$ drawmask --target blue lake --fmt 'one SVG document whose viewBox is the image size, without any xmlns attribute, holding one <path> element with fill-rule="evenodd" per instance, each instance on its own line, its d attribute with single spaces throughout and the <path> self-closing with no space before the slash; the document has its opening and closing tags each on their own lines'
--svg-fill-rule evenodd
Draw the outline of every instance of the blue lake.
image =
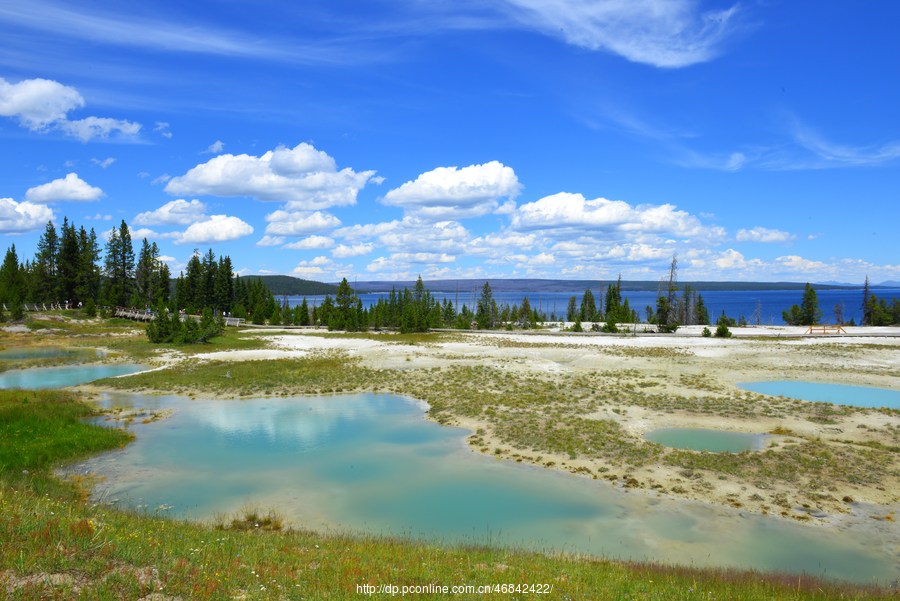
<svg viewBox="0 0 900 601">
<path fill-rule="evenodd" d="M 132 364 L 120 364 L 86 364 L 17 370 L 11 370 L 0 373 L 0 389 L 16 388 L 27 389 L 52 389 L 78 385 L 104 378 L 124 375 L 138 372 L 146 368 L 140 365 Z"/>
<path fill-rule="evenodd" d="M 151 511 L 166 509 L 176 516 L 203 520 L 250 505 L 263 509 L 276 508 L 295 526 L 323 530 L 355 531 L 454 542 L 517 546 L 541 550 L 560 550 L 609 557 L 800 572 L 864 582 L 887 582 L 900 576 L 889 538 L 877 529 L 865 533 L 806 527 L 773 518 L 744 514 L 732 509 L 627 492 L 606 483 L 475 454 L 465 446 L 466 431 L 425 421 L 421 404 L 400 397 L 374 394 L 246 400 L 195 400 L 127 394 L 108 394 L 103 405 L 175 410 L 172 416 L 152 424 L 132 424 L 137 439 L 125 449 L 98 456 L 74 467 L 72 471 L 96 473 L 103 478 L 94 498 Z"/>
<path fill-rule="evenodd" d="M 712 452 L 736 452 L 759 450 L 764 443 L 766 437 L 764 435 L 695 428 L 668 428 L 649 432 L 644 436 L 648 440 L 667 447 Z"/>
<path fill-rule="evenodd" d="M 754 316 L 758 306 L 760 310 L 759 320 L 762 325 L 783 325 L 782 312 L 794 304 L 801 304 L 804 290 L 699 290 L 703 297 L 713 323 L 723 311 L 736 320 L 742 315 L 751 323 L 755 323 Z M 549 316 L 554 313 L 559 317 L 565 316 L 569 296 L 577 296 L 579 304 L 584 290 L 567 292 L 494 292 L 494 298 L 498 304 L 521 304 L 523 298 L 527 296 L 531 305 Z M 846 289 L 818 290 L 817 297 L 826 323 L 834 323 L 834 306 L 842 305 L 845 322 L 853 319 L 860 324 L 862 316 L 862 289 Z M 480 291 L 480 286 L 474 289 L 455 292 L 432 292 L 436 299 L 442 302 L 445 298 L 457 305 L 467 305 L 470 309 L 475 308 Z M 625 291 L 621 295 L 628 299 L 631 307 L 637 310 L 641 319 L 646 319 L 644 311 L 647 305 L 655 308 L 657 295 L 655 291 Z M 367 293 L 359 295 L 364 307 L 369 307 L 389 295 L 382 293 Z M 875 294 L 880 298 L 900 297 L 900 289 L 874 289 Z M 604 299 L 605 287 L 592 287 L 595 299 Z M 307 296 L 309 305 L 318 305 L 322 303 L 324 296 Z M 304 297 L 288 296 L 289 306 L 299 305 Z"/>
<path fill-rule="evenodd" d="M 739 383 L 738 387 L 750 391 L 773 396 L 782 396 L 796 399 L 872 408 L 885 407 L 895 409 L 900 409 L 900 390 L 802 381 L 764 381 L 762 382 Z"/>
</svg>

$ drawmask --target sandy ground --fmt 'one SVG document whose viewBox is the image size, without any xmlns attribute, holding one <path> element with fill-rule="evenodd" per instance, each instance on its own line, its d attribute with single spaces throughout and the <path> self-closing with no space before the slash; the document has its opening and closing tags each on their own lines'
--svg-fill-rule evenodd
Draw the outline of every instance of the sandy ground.
<svg viewBox="0 0 900 601">
<path fill-rule="evenodd" d="M 459 333 L 442 342 L 415 345 L 399 343 L 389 334 L 363 338 L 332 337 L 320 330 L 246 330 L 267 340 L 269 349 L 215 352 L 195 356 L 200 359 L 235 361 L 301 357 L 314 352 L 339 350 L 359 359 L 362 365 L 380 369 L 426 369 L 462 365 L 481 365 L 520 374 L 539 374 L 548 377 L 614 369 L 631 369 L 665 382 L 674 394 L 692 393 L 677 384 L 680 374 L 699 374 L 735 391 L 737 383 L 762 380 L 799 379 L 900 389 L 900 328 L 853 328 L 850 336 L 803 336 L 806 328 L 769 326 L 732 329 L 733 339 L 702 338 L 699 326 L 679 328 L 677 335 L 640 334 L 636 336 L 534 332 Z M 504 457 L 544 465 L 551 460 L 555 469 L 607 478 L 618 486 L 737 507 L 750 512 L 779 515 L 822 524 L 852 520 L 856 509 L 867 507 L 865 515 L 891 523 L 900 507 L 900 480 L 895 478 L 884 486 L 862 485 L 832 490 L 832 497 L 811 500 L 790 484 L 771 482 L 757 485 L 738 477 L 689 477 L 677 468 L 660 464 L 626 471 L 601 461 L 508 450 L 492 432 L 490 424 L 474 420 L 456 420 L 455 425 L 487 431 L 478 446 L 491 449 L 502 448 Z M 900 414 L 863 410 L 834 418 L 834 423 L 822 424 L 801 417 L 757 418 L 751 421 L 685 411 L 661 412 L 638 406 L 622 406 L 618 412 L 608 408 L 582 417 L 617 420 L 626 431 L 637 436 L 661 427 L 693 427 L 761 434 L 778 428 L 792 432 L 794 436 L 772 435 L 765 444 L 775 446 L 798 441 L 802 437 L 870 441 L 897 446 L 900 429 Z M 665 348 L 670 354 L 657 357 L 640 351 Z"/>
</svg>

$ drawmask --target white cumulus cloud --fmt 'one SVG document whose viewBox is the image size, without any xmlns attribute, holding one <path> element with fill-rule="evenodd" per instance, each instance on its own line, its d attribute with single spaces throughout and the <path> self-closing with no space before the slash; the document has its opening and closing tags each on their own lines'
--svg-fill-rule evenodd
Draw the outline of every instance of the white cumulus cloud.
<svg viewBox="0 0 900 601">
<path fill-rule="evenodd" d="M 130 234 L 133 240 L 140 240 L 144 238 L 154 238 L 160 236 L 157 232 L 148 228 L 138 228 L 130 230 Z"/>
<path fill-rule="evenodd" d="M 389 222 L 384 222 L 372 224 L 356 224 L 335 230 L 334 234 L 339 237 L 349 240 L 361 240 L 373 238 L 395 230 L 403 226 L 400 220 L 394 220 Z"/>
<path fill-rule="evenodd" d="M 332 252 L 332 255 L 337 258 L 348 258 L 360 256 L 367 254 L 373 251 L 375 245 L 366 243 L 365 243 L 348 246 L 343 244 L 338 245 Z"/>
<path fill-rule="evenodd" d="M 563 192 L 542 198 L 537 201 L 520 206 L 512 216 L 512 227 L 521 230 L 543 230 L 548 233 L 555 231 L 560 235 L 567 235 L 573 231 L 593 231 L 667 234 L 683 237 L 722 235 L 721 228 L 705 228 L 696 217 L 670 204 L 633 206 L 624 201 L 601 198 L 587 200 L 583 195 Z"/>
<path fill-rule="evenodd" d="M 330 248 L 334 246 L 334 241 L 331 237 L 317 235 L 313 235 L 300 240 L 284 245 L 284 248 L 298 250 L 318 250 Z"/>
<path fill-rule="evenodd" d="M 84 99 L 76 89 L 48 79 L 31 79 L 12 84 L 0 77 L 0 115 L 17 118 L 22 126 L 35 131 L 46 130 L 54 123 L 65 119 L 69 111 L 85 106 Z"/>
<path fill-rule="evenodd" d="M 190 200 L 178 199 L 166 203 L 157 209 L 140 213 L 135 217 L 133 223 L 137 225 L 187 225 L 203 219 L 206 209 L 206 205 L 197 199 Z"/>
<path fill-rule="evenodd" d="M 66 134 L 76 137 L 85 142 L 95 138 L 106 139 L 115 135 L 121 135 L 127 137 L 136 137 L 142 126 L 138 123 L 117 119 L 94 116 L 72 121 L 61 121 L 57 123 L 57 127 Z"/>
<path fill-rule="evenodd" d="M 224 150 L 225 144 L 222 140 L 217 140 L 209 145 L 205 152 L 215 154 L 219 154 Z"/>
<path fill-rule="evenodd" d="M 265 233 L 270 235 L 291 236 L 301 236 L 331 228 L 341 225 L 340 219 L 325 211 L 303 212 L 297 212 L 278 210 L 266 216 L 265 220 L 269 222 Z"/>
<path fill-rule="evenodd" d="M 522 187 L 513 169 L 497 161 L 493 161 L 480 165 L 471 165 L 463 168 L 451 167 L 440 167 L 421 174 L 413 181 L 409 181 L 387 193 L 382 201 L 387 205 L 401 207 L 423 218 L 442 219 L 455 219 L 480 216 L 493 212 L 510 213 L 515 205 L 508 203 L 517 196 Z M 507 199 L 506 203 L 500 204 L 500 199 Z"/>
<path fill-rule="evenodd" d="M 85 142 L 95 138 L 108 138 L 113 135 L 128 137 L 135 137 L 141 129 L 141 124 L 124 120 L 92 116 L 77 120 L 69 120 L 68 114 L 74 110 L 82 108 L 85 104 L 84 98 L 75 88 L 50 80 L 40 78 L 24 80 L 17 83 L 11 83 L 0 77 L 0 116 L 16 118 L 21 126 L 33 131 L 42 132 L 56 130 L 78 138 Z"/>
<path fill-rule="evenodd" d="M 222 154 L 192 168 L 186 174 L 171 179 L 165 189 L 168 193 L 182 195 L 248 196 L 263 201 L 282 201 L 288 210 L 314 210 L 355 204 L 358 192 L 375 175 L 374 171 L 356 172 L 349 168 L 338 170 L 332 157 L 308 144 L 302 143 L 293 148 L 279 147 L 260 156 Z"/>
<path fill-rule="evenodd" d="M 793 240 L 795 236 L 785 231 L 775 229 L 771 229 L 763 227 L 755 227 L 751 229 L 740 229 L 736 235 L 736 240 L 742 242 L 753 242 L 770 243 L 787 242 Z"/>
<path fill-rule="evenodd" d="M 378 241 L 392 252 L 450 252 L 456 254 L 461 254 L 469 248 L 470 235 L 466 228 L 456 221 L 442 221 L 434 222 L 406 216 L 396 226 L 378 236 Z"/>
<path fill-rule="evenodd" d="M 721 269 L 738 269 L 746 267 L 747 263 L 743 254 L 733 249 L 727 249 L 721 253 L 718 257 L 714 259 L 714 264 Z"/>
<path fill-rule="evenodd" d="M 518 248 L 525 249 L 533 247 L 536 242 L 536 236 L 532 234 L 525 234 L 511 231 L 488 234 L 474 239 L 471 242 L 473 249 L 486 252 L 493 252 L 497 249 L 510 248 Z"/>
<path fill-rule="evenodd" d="M 334 277 L 335 279 L 349 275 L 351 272 L 350 268 L 344 265 L 337 264 L 326 256 L 319 256 L 309 260 L 300 261 L 293 270 L 293 273 L 301 277 L 310 277 L 322 280 Z"/>
<path fill-rule="evenodd" d="M 823 262 L 806 259 L 800 256 L 794 255 L 776 257 L 776 262 L 781 268 L 807 274 L 810 272 L 818 272 L 829 269 L 829 265 Z"/>
<path fill-rule="evenodd" d="M 47 203 L 61 201 L 86 202 L 96 201 L 105 195 L 99 187 L 90 186 L 75 173 L 69 173 L 65 177 L 28 189 L 25 196 L 27 201 L 38 203 Z"/>
<path fill-rule="evenodd" d="M 423 264 L 444 263 L 450 263 L 455 262 L 456 258 L 455 256 L 445 253 L 416 252 L 418 253 L 393 253 L 390 258 L 397 262 L 419 263 Z"/>
<path fill-rule="evenodd" d="M 281 236 L 274 236 L 264 235 L 260 240 L 256 242 L 256 246 L 265 247 L 278 246 L 284 243 L 285 239 Z"/>
<path fill-rule="evenodd" d="M 527 258 L 527 263 L 531 265 L 540 265 L 545 266 L 554 264 L 556 260 L 553 254 L 549 253 L 540 253 L 540 254 Z"/>
<path fill-rule="evenodd" d="M 48 206 L 41 204 L 35 204 L 27 201 L 19 203 L 10 198 L 0 198 L 0 233 L 7 234 L 23 233 L 43 227 L 47 222 L 54 219 L 54 214 Z"/>
<path fill-rule="evenodd" d="M 254 230 L 251 226 L 237 217 L 224 215 L 213 215 L 202 221 L 193 224 L 175 238 L 175 244 L 223 242 L 233 240 L 252 234 Z"/>
</svg>

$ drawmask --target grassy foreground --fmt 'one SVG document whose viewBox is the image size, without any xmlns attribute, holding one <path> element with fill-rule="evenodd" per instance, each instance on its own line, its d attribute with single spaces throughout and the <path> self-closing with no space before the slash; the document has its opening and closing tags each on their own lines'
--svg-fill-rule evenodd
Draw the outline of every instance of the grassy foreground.
<svg viewBox="0 0 900 601">
<path fill-rule="evenodd" d="M 346 599 L 366 596 L 357 585 L 545 585 L 553 589 L 546 595 L 500 592 L 479 595 L 411 594 L 416 599 L 458 598 L 509 599 L 540 597 L 549 599 L 722 600 L 818 600 L 894 598 L 895 591 L 738 571 L 680 568 L 483 548 L 448 547 L 367 536 L 324 535 L 298 531 L 267 531 L 268 520 L 250 512 L 218 527 L 110 509 L 89 504 L 76 483 L 61 483 L 50 474 L 55 466 L 91 452 L 119 447 L 128 442 L 130 435 L 81 422 L 93 411 L 68 392 L 0 391 L 0 598 L 9 599 L 143 599 L 157 601 L 180 599 Z"/>
</svg>

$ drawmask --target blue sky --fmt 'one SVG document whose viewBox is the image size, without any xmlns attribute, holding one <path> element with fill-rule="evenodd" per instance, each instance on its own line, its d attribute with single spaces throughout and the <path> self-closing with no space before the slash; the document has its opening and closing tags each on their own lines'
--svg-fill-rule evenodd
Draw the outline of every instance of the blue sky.
<svg viewBox="0 0 900 601">
<path fill-rule="evenodd" d="M 30 257 L 46 220 L 68 218 L 103 233 L 125 218 L 137 237 L 155 239 L 176 274 L 195 249 L 230 255 L 242 274 L 289 274 L 322 281 L 462 277 L 515 277 L 659 279 L 677 252 L 681 279 L 862 282 L 900 279 L 900 48 L 898 3 L 648 0 L 357 1 L 132 3 L 14 0 L 0 4 L 0 242 Z"/>
</svg>

